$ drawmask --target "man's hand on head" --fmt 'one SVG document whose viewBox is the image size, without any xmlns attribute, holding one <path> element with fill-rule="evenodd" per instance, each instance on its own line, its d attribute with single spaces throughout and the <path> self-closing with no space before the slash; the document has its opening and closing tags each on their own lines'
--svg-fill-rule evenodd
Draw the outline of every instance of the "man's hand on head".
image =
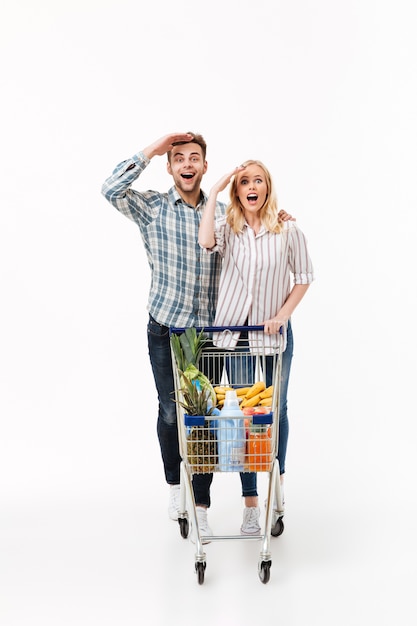
<svg viewBox="0 0 417 626">
<path fill-rule="evenodd" d="M 155 156 L 161 156 L 172 150 L 173 146 L 179 143 L 188 142 L 192 141 L 193 135 L 189 133 L 172 133 L 164 136 L 154 142 L 144 149 L 142 151 L 147 158 L 151 159 Z"/>
</svg>

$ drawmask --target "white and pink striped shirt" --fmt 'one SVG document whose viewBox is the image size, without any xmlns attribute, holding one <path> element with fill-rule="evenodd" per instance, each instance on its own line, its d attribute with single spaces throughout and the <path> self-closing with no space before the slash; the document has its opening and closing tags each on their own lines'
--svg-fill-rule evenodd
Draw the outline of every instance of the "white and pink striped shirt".
<svg viewBox="0 0 417 626">
<path fill-rule="evenodd" d="M 257 235 L 249 225 L 245 224 L 241 233 L 234 234 L 224 216 L 216 220 L 215 229 L 216 246 L 207 252 L 218 252 L 223 259 L 214 326 L 244 325 L 247 319 L 248 325 L 259 325 L 276 315 L 292 290 L 291 275 L 293 276 L 293 284 L 311 284 L 314 279 L 313 266 L 308 252 L 306 239 L 303 233 L 293 221 L 285 221 L 283 231 L 279 234 L 268 232 L 262 225 Z M 226 333 L 215 338 L 216 345 L 223 348 L 234 348 L 239 334 Z M 276 349 L 277 335 L 265 336 L 266 346 Z"/>
</svg>

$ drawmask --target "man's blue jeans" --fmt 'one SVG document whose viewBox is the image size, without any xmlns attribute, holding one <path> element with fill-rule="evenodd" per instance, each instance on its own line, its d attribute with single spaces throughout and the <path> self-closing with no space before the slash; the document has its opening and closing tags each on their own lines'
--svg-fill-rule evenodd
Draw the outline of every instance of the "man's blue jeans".
<svg viewBox="0 0 417 626">
<path fill-rule="evenodd" d="M 293 335 L 290 321 L 288 321 L 287 332 L 287 341 L 286 348 L 282 355 L 281 383 L 280 390 L 279 417 L 279 438 L 277 456 L 280 470 L 280 474 L 285 473 L 285 464 L 287 447 L 289 432 L 289 426 L 287 410 L 287 397 L 289 378 L 293 353 Z M 242 496 L 257 496 L 257 477 L 256 473 L 243 472 L 240 474 L 242 487 Z M 265 375 L 267 387 L 272 384 L 272 361 L 273 357 L 266 357 L 267 362 Z M 248 355 L 248 366 L 253 365 L 253 358 Z M 238 384 L 240 381 L 233 379 L 233 371 L 231 371 L 232 384 Z M 250 379 L 247 372 L 245 381 Z M 233 359 L 231 359 L 232 366 L 231 370 L 233 370 Z"/>
<path fill-rule="evenodd" d="M 156 388 L 158 396 L 159 407 L 157 425 L 157 433 L 160 446 L 166 481 L 170 484 L 180 484 L 180 468 L 181 458 L 179 451 L 176 405 L 174 399 L 174 384 L 170 346 L 169 328 L 160 324 L 150 316 L 147 328 L 148 350 Z M 193 487 L 196 504 L 210 506 L 210 488 L 213 478 L 213 474 L 193 474 Z"/>
</svg>

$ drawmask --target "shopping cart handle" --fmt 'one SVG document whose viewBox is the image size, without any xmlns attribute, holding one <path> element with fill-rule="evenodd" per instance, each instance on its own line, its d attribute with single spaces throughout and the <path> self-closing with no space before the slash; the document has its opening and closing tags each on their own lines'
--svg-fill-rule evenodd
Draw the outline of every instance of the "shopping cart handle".
<svg viewBox="0 0 417 626">
<path fill-rule="evenodd" d="M 264 330 L 264 325 L 257 325 L 241 326 L 238 325 L 234 326 L 213 326 L 197 327 L 195 328 L 198 333 L 202 331 L 210 333 L 215 332 L 221 332 L 228 331 L 232 332 L 255 331 L 259 331 Z M 169 330 L 170 334 L 182 334 L 187 329 L 183 327 L 179 328 L 171 326 Z M 279 332 L 282 334 L 282 325 Z"/>
</svg>

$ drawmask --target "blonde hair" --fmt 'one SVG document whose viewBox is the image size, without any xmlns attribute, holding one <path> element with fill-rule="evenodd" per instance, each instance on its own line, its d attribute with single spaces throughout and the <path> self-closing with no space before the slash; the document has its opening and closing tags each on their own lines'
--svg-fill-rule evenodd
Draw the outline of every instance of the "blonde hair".
<svg viewBox="0 0 417 626">
<path fill-rule="evenodd" d="M 267 188 L 267 193 L 265 202 L 261 209 L 260 214 L 261 222 L 266 229 L 273 233 L 280 233 L 283 228 L 283 224 L 278 217 L 278 204 L 276 195 L 270 172 L 261 161 L 255 160 L 248 160 L 241 164 L 243 168 L 252 165 L 257 165 L 264 171 Z M 237 183 L 241 174 L 240 172 L 233 177 L 229 190 L 230 200 L 226 210 L 226 220 L 231 227 L 234 233 L 240 232 L 243 228 L 245 221 L 242 205 L 237 195 Z"/>
</svg>

